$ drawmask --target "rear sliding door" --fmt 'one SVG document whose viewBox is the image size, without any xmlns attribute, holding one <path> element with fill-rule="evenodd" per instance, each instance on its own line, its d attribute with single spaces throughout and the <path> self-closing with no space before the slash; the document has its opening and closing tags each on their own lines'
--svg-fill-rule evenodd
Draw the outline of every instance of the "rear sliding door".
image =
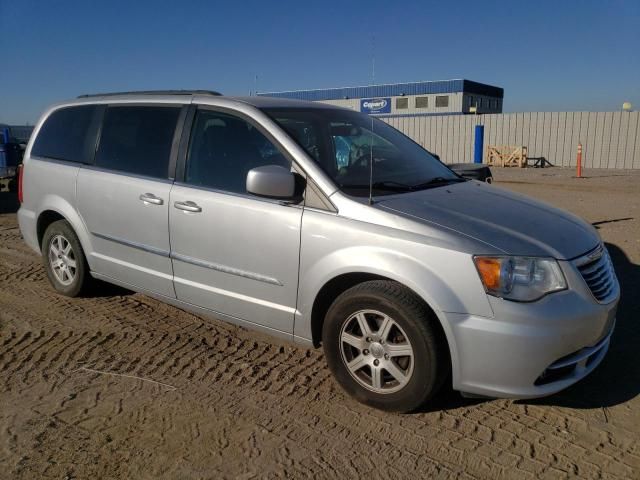
<svg viewBox="0 0 640 480">
<path fill-rule="evenodd" d="M 168 218 L 169 196 L 172 184 L 170 169 L 171 159 L 177 148 L 177 128 L 182 109 L 182 105 L 123 105 L 107 106 L 101 130 L 94 165 L 80 169 L 77 181 L 77 207 L 93 239 L 92 268 L 98 273 L 127 284 L 169 297 L 175 297 L 172 278 L 173 274 L 170 253 Z"/>
</svg>

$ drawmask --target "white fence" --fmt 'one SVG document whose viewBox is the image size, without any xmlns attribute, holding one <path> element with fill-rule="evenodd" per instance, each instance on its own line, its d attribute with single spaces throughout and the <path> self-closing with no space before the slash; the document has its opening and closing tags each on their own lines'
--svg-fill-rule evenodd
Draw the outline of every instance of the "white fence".
<svg viewBox="0 0 640 480">
<path fill-rule="evenodd" d="M 575 166 L 578 142 L 583 144 L 583 168 L 640 169 L 640 112 L 622 112 L 530 112 L 503 114 L 434 116 L 387 118 L 383 120 L 412 138 L 430 151 L 439 155 L 444 163 L 460 163 L 473 162 L 474 130 L 476 122 L 485 124 L 483 161 L 485 161 L 487 145 L 503 145 L 528 146 L 528 157 L 544 157 L 555 166 Z"/>
</svg>

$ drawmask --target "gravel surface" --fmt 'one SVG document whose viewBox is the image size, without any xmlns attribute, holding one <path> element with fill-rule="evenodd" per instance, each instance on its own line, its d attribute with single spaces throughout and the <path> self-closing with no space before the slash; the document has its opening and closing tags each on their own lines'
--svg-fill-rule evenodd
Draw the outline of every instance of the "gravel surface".
<svg viewBox="0 0 640 480">
<path fill-rule="evenodd" d="M 218 321 L 204 320 L 141 295 L 106 286 L 91 298 L 69 299 L 52 293 L 39 257 L 22 244 L 16 222 L 14 197 L 0 192 L 0 478 L 32 479 L 37 478 L 361 478 L 640 478 L 640 184 L 640 172 L 586 170 L 584 179 L 573 178 L 574 171 L 553 168 L 541 170 L 493 169 L 497 185 L 536 197 L 576 213 L 596 225 L 610 250 L 624 291 L 616 330 L 608 356 L 591 376 L 560 394 L 536 401 L 466 400 L 451 390 L 421 412 L 408 415 L 387 414 L 361 406 L 346 396 L 332 379 L 320 350 L 308 351 Z"/>
</svg>

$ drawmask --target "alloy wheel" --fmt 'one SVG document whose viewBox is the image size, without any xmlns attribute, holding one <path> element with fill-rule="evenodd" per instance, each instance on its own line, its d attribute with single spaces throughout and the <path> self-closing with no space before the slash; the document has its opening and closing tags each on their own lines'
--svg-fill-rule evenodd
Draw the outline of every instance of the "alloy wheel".
<svg viewBox="0 0 640 480">
<path fill-rule="evenodd" d="M 72 247 L 69 241 L 62 235 L 59 234 L 52 237 L 50 242 L 48 255 L 51 268 L 54 275 L 59 282 L 65 286 L 72 284 L 75 279 L 77 270 L 77 265 L 75 255 Z"/>
<path fill-rule="evenodd" d="M 354 313 L 344 322 L 340 335 L 340 349 L 342 360 L 353 378 L 363 387 L 376 393 L 387 394 L 399 391 L 409 382 L 414 368 L 414 352 L 409 339 L 398 323 L 389 316 L 376 310 L 363 310 Z"/>
</svg>

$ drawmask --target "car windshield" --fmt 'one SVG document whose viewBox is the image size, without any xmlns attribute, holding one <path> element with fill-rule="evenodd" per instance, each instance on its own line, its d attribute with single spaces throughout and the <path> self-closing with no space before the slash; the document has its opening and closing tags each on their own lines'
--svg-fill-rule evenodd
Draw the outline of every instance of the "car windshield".
<svg viewBox="0 0 640 480">
<path fill-rule="evenodd" d="M 278 123 L 321 167 L 346 194 L 357 196 L 368 196 L 371 182 L 374 195 L 386 195 L 437 187 L 465 180 L 453 172 L 427 151 L 404 135 L 380 120 L 357 112 L 332 108 L 287 108 L 283 109 L 264 109 L 266 113 Z"/>
</svg>

